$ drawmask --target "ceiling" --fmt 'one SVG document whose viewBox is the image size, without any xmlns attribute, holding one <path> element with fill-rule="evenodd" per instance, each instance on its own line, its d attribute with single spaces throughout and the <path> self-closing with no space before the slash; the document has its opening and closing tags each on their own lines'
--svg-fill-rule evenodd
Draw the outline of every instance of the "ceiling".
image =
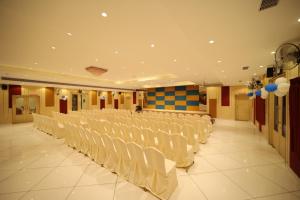
<svg viewBox="0 0 300 200">
<path fill-rule="evenodd" d="M 197 83 L 222 83 L 226 85 L 236 85 L 243 84 L 255 74 L 264 74 L 266 67 L 274 62 L 272 53 L 281 44 L 288 41 L 300 41 L 300 24 L 298 20 L 300 16 L 300 0 L 279 1 L 278 5 L 263 11 L 259 11 L 261 0 L 246 1 L 242 0 L 126 0 L 28 0 L 0 0 L 0 56 L 1 74 L 6 76 L 32 79 L 65 82 L 77 82 L 81 84 L 89 84 L 122 88 L 139 88 L 155 86 Z M 90 74 L 84 69 L 89 66 L 96 66 L 108 69 L 108 72 L 98 77 Z M 242 66 L 250 66 L 249 70 L 243 71 Z M 104 11 L 108 16 L 101 16 Z M 208 42 L 214 40 L 213 44 Z"/>
</svg>

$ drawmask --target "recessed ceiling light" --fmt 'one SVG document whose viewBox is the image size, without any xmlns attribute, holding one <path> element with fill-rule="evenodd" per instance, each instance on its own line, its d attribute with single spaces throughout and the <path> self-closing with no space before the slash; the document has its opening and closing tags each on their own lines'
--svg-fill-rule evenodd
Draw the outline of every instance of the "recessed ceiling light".
<svg viewBox="0 0 300 200">
<path fill-rule="evenodd" d="M 188 71 L 190 71 L 190 68 L 188 67 L 185 69 Z"/>
<path fill-rule="evenodd" d="M 67 36 L 72 36 L 72 33 L 69 32 L 65 34 L 69 35 Z"/>
<path fill-rule="evenodd" d="M 94 60 L 97 62 L 100 60 L 97 58 Z"/>
<path fill-rule="evenodd" d="M 115 84 L 122 84 L 122 81 L 116 81 Z"/>
<path fill-rule="evenodd" d="M 145 62 L 144 61 L 140 61 L 141 64 L 145 64 Z"/>
<path fill-rule="evenodd" d="M 103 17 L 107 17 L 109 15 L 105 12 L 102 12 L 101 15 Z"/>
<path fill-rule="evenodd" d="M 259 67 L 261 68 L 265 67 L 261 65 Z"/>
<path fill-rule="evenodd" d="M 34 68 L 30 67 L 28 68 L 31 70 Z M 7 74 L 6 73 L 6 75 L 7 75 Z"/>
<path fill-rule="evenodd" d="M 300 18 L 299 17 L 297 21 L 300 22 Z"/>
<path fill-rule="evenodd" d="M 156 46 L 154 44 L 150 44 L 150 47 L 153 48 Z"/>
<path fill-rule="evenodd" d="M 210 40 L 209 43 L 212 44 L 216 42 L 214 40 Z"/>
<path fill-rule="evenodd" d="M 114 51 L 114 54 L 118 54 L 119 52 L 118 51 Z"/>
<path fill-rule="evenodd" d="M 254 73 L 252 74 L 255 76 L 258 74 Z"/>
<path fill-rule="evenodd" d="M 226 71 L 223 70 L 220 72 L 224 73 Z"/>
<path fill-rule="evenodd" d="M 175 60 L 174 58 L 173 62 L 177 62 L 176 58 Z"/>
<path fill-rule="evenodd" d="M 272 50 L 271 54 L 275 54 L 277 52 L 273 51 Z"/>
<path fill-rule="evenodd" d="M 216 62 L 220 63 L 223 61 L 219 60 Z"/>
<path fill-rule="evenodd" d="M 33 64 L 37 65 L 39 63 L 36 62 Z"/>
<path fill-rule="evenodd" d="M 52 46 L 51 49 L 54 50 L 57 48 L 54 46 Z"/>
</svg>

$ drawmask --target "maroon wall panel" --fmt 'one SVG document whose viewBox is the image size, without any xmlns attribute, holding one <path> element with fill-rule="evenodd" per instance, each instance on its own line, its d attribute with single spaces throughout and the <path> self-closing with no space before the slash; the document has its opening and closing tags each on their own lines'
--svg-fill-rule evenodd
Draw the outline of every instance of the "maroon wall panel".
<svg viewBox="0 0 300 200">
<path fill-rule="evenodd" d="M 133 104 L 136 104 L 136 92 L 133 92 Z"/>
<path fill-rule="evenodd" d="M 300 77 L 293 79 L 290 81 L 291 85 L 289 93 L 289 105 L 290 125 L 290 165 L 294 172 L 300 177 L 300 122 L 299 118 L 300 114 L 300 103 L 299 105 L 300 99 Z"/>
<path fill-rule="evenodd" d="M 21 95 L 21 86 L 19 85 L 9 85 L 9 108 L 12 108 L 12 95 Z"/>
<path fill-rule="evenodd" d="M 262 125 L 265 125 L 265 100 L 258 96 L 256 96 L 255 101 L 255 118 L 259 123 L 259 128 L 261 132 L 262 129 Z"/>
<path fill-rule="evenodd" d="M 68 114 L 67 113 L 67 100 L 60 99 L 60 113 Z"/>
<path fill-rule="evenodd" d="M 229 106 L 230 104 L 230 87 L 228 86 L 222 86 L 221 89 L 221 106 Z"/>
</svg>

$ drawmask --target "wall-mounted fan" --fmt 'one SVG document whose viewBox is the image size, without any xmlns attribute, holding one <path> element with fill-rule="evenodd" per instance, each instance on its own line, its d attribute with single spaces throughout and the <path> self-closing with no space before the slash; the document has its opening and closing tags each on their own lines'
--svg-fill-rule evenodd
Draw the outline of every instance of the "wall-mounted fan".
<svg viewBox="0 0 300 200">
<path fill-rule="evenodd" d="M 300 49 L 298 45 L 291 43 L 284 43 L 276 50 L 275 57 L 275 64 L 276 62 L 275 71 L 275 75 L 281 74 L 280 73 L 284 70 L 288 70 L 292 69 L 300 64 Z"/>
</svg>

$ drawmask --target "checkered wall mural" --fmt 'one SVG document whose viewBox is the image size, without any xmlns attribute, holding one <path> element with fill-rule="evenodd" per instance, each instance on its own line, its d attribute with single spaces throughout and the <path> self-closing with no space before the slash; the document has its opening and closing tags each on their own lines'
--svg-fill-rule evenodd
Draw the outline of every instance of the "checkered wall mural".
<svg viewBox="0 0 300 200">
<path fill-rule="evenodd" d="M 197 85 L 190 85 L 188 86 L 181 86 L 169 87 L 151 88 L 147 90 L 146 97 L 147 101 L 146 106 L 146 108 L 153 109 L 179 110 L 198 111 L 199 109 L 199 86 Z"/>
</svg>

